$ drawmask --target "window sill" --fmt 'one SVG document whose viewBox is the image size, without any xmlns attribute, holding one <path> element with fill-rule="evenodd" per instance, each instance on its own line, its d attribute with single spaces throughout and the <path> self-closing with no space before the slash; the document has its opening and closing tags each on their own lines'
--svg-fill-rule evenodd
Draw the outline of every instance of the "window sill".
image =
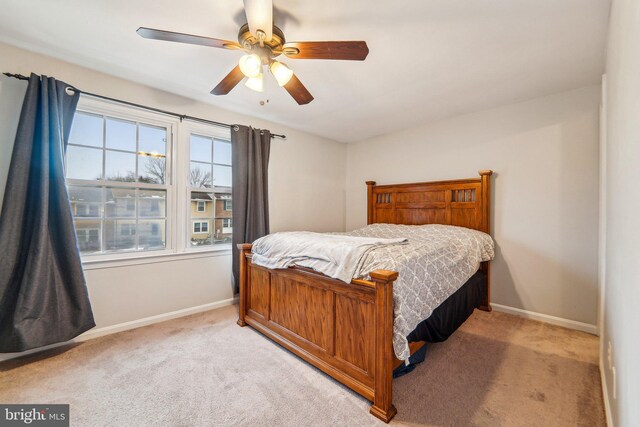
<svg viewBox="0 0 640 427">
<path fill-rule="evenodd" d="M 166 252 L 127 254 L 128 255 L 117 254 L 91 257 L 82 259 L 82 266 L 85 271 L 92 270 L 149 264 L 165 262 L 171 262 L 192 259 L 205 258 L 231 255 L 232 251 L 232 244 L 225 244 L 215 248 L 197 249 L 190 249 L 186 251 L 178 253 L 174 252 Z"/>
</svg>

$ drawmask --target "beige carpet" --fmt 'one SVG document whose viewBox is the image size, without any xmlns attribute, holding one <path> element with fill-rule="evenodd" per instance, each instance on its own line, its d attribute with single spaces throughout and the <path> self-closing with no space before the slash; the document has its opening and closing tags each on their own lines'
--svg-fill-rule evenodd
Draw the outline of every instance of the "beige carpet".
<svg viewBox="0 0 640 427">
<path fill-rule="evenodd" d="M 249 328 L 236 326 L 236 306 L 217 310 L 92 340 L 66 349 L 4 362 L 0 366 L 0 403 L 70 403 L 73 426 L 205 426 L 220 425 L 273 426 L 340 426 L 385 425 L 368 414 L 369 403 Z M 447 342 L 429 346 L 426 361 L 411 374 L 394 380 L 395 405 L 399 411 L 391 425 L 440 426 L 598 426 L 605 425 L 597 361 L 597 337 L 500 313 L 477 312 Z"/>
</svg>

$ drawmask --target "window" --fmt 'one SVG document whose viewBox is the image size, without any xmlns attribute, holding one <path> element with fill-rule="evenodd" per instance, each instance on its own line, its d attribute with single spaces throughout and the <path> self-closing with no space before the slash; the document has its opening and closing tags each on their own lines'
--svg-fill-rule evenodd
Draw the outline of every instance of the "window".
<svg viewBox="0 0 640 427">
<path fill-rule="evenodd" d="M 193 224 L 193 233 L 208 233 L 209 231 L 209 222 L 207 221 L 194 221 Z"/>
<path fill-rule="evenodd" d="M 65 159 L 65 174 L 78 242 L 84 262 L 203 250 L 228 249 L 231 241 L 231 147 L 229 130 L 199 123 L 183 122 L 168 116 L 110 102 L 81 97 L 73 122 Z"/>
<path fill-rule="evenodd" d="M 230 226 L 225 227 L 223 223 L 225 219 L 230 221 L 231 213 L 231 142 L 212 135 L 192 133 L 189 136 L 190 156 L 189 154 L 190 164 L 188 176 L 188 184 L 190 188 L 189 211 L 193 225 L 190 241 L 192 247 L 205 247 L 225 243 L 230 243 L 232 230 Z M 202 228 L 204 218 L 206 218 L 206 233 Z M 210 231 L 209 224 L 213 225 Z"/>
<path fill-rule="evenodd" d="M 91 228 L 88 226 L 85 228 L 81 228 L 76 230 L 77 237 L 79 246 L 81 251 L 92 251 L 99 250 L 100 244 L 100 229 L 96 228 Z"/>
<path fill-rule="evenodd" d="M 171 149 L 170 140 L 171 124 L 148 120 L 128 119 L 115 115 L 84 111 L 80 107 L 75 114 L 66 155 L 66 175 L 70 200 L 81 253 L 84 255 L 126 251 L 136 251 L 161 250 L 167 248 L 167 200 L 170 189 L 167 157 Z"/>
</svg>

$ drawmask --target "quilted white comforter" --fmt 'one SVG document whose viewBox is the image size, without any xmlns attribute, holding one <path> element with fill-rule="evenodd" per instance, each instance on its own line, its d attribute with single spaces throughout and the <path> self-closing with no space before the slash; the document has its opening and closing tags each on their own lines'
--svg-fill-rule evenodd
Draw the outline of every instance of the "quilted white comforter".
<svg viewBox="0 0 640 427">
<path fill-rule="evenodd" d="M 407 360 L 410 355 L 407 337 L 419 323 L 428 318 L 436 308 L 458 289 L 478 270 L 480 262 L 494 259 L 494 243 L 492 238 L 486 233 L 462 227 L 442 225 L 425 225 L 419 226 L 384 224 L 372 224 L 345 234 L 355 236 L 390 238 L 408 238 L 408 244 L 376 248 L 366 253 L 353 278 L 366 278 L 370 271 L 381 269 L 391 270 L 399 272 L 399 277 L 393 285 L 394 313 L 394 336 L 393 341 L 396 357 L 401 360 Z"/>
</svg>

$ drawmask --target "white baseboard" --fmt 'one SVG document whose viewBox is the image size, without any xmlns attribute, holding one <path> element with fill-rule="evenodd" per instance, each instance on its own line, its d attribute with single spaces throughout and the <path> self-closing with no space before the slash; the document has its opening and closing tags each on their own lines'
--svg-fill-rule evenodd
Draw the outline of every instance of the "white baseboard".
<svg viewBox="0 0 640 427">
<path fill-rule="evenodd" d="M 107 335 L 125 331 L 173 319 L 203 312 L 231 305 L 238 302 L 236 297 L 224 300 L 161 314 L 105 327 L 90 330 L 69 341 L 54 344 L 29 350 L 23 352 L 0 354 L 0 361 L 8 360 L 13 358 L 20 357 L 61 346 L 85 341 Z"/>
<path fill-rule="evenodd" d="M 492 308 L 497 311 L 515 315 L 529 319 L 535 320 L 580 331 L 589 333 L 594 335 L 598 335 L 598 329 L 596 325 L 589 324 L 572 320 L 562 318 L 544 314 L 507 306 L 499 304 L 491 303 Z"/>
<path fill-rule="evenodd" d="M 599 364 L 599 368 L 601 380 L 603 401 L 604 401 L 604 406 L 606 422 L 608 427 L 614 427 L 611 410 L 606 379 L 602 358 L 600 356 Z"/>
</svg>

